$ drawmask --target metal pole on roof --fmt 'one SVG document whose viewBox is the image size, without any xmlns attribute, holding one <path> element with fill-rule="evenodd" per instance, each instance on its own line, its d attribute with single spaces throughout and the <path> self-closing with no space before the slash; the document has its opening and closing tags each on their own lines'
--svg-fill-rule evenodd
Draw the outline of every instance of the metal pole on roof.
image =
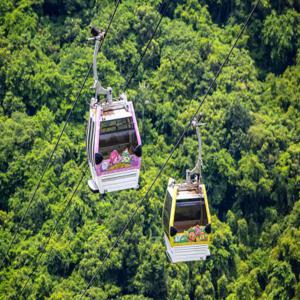
<svg viewBox="0 0 300 300">
<path fill-rule="evenodd" d="M 111 105 L 112 103 L 112 89 L 113 88 L 109 87 L 106 89 L 102 87 L 101 83 L 98 78 L 97 65 L 97 57 L 100 46 L 100 41 L 104 39 L 105 33 L 105 31 L 101 31 L 95 27 L 91 27 L 91 32 L 93 36 L 92 38 L 89 38 L 89 40 L 94 40 L 95 42 L 94 52 L 93 57 L 93 73 L 94 83 L 92 87 L 93 88 L 95 89 L 95 99 L 97 103 L 99 94 L 103 94 L 106 95 L 108 104 Z"/>
</svg>

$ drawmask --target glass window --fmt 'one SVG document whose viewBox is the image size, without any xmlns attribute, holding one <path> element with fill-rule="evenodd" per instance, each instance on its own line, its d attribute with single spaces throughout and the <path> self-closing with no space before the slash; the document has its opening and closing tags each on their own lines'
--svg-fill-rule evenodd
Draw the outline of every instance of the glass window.
<svg viewBox="0 0 300 300">
<path fill-rule="evenodd" d="M 89 133 L 90 119 L 89 121 L 86 128 L 86 150 L 88 158 L 88 160 L 90 160 L 89 151 Z"/>
<path fill-rule="evenodd" d="M 100 135 L 99 144 L 100 152 L 105 156 L 103 157 L 108 158 L 110 154 L 113 150 L 117 150 L 120 153 L 127 148 L 130 154 L 132 154 L 134 149 L 137 145 L 137 140 L 135 132 L 132 117 L 127 117 L 129 118 L 125 118 L 101 122 L 100 127 Z"/>
<path fill-rule="evenodd" d="M 166 195 L 164 211 L 163 215 L 163 219 L 164 227 L 166 232 L 169 233 L 169 229 L 170 219 L 172 203 L 172 197 L 169 192 L 168 190 L 166 194 Z"/>
<path fill-rule="evenodd" d="M 95 137 L 95 122 L 93 121 L 91 121 L 91 134 L 90 132 L 91 138 L 91 144 L 90 142 L 91 147 L 90 151 L 91 159 L 92 164 L 95 165 L 94 157 L 94 153 Z"/>
<path fill-rule="evenodd" d="M 93 135 L 92 134 L 92 129 L 93 123 L 91 118 L 90 117 L 87 127 L 87 136 L 86 138 L 87 142 L 86 146 L 87 150 L 88 160 L 92 163 L 93 159 L 92 161 L 92 140 L 91 140 Z"/>
<path fill-rule="evenodd" d="M 104 133 L 108 133 L 120 131 L 134 128 L 133 123 L 133 121 L 131 117 L 126 117 L 128 118 L 124 118 L 107 121 L 102 121 L 101 124 L 101 132 Z"/>
<path fill-rule="evenodd" d="M 186 200 L 182 202 L 177 201 L 176 206 L 175 218 L 174 221 L 176 222 L 180 221 L 199 220 L 200 222 L 201 213 L 201 209 L 200 200 L 196 201 L 192 201 Z"/>
<path fill-rule="evenodd" d="M 174 225 L 178 232 L 181 232 L 188 229 L 193 226 L 198 225 L 205 226 L 207 223 L 207 215 L 204 202 L 203 199 L 197 198 L 199 199 L 186 199 L 182 201 L 178 200 L 177 199 L 174 221 Z"/>
</svg>

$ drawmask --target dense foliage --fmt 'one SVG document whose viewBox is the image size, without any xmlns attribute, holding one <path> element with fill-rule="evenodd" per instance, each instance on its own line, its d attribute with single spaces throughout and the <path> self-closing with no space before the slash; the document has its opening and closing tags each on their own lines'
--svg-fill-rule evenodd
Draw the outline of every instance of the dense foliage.
<svg viewBox="0 0 300 300">
<path fill-rule="evenodd" d="M 300 299 L 300 202 L 299 198 L 300 170 L 300 6 L 297 0 L 266 0 L 262 1 L 203 107 L 206 125 L 202 130 L 204 142 L 204 176 L 213 217 L 212 257 L 204 262 L 170 264 L 167 260 L 162 239 L 161 213 L 166 183 L 169 176 L 184 178 L 185 169 L 193 166 L 197 153 L 197 140 L 191 129 L 154 187 L 151 196 L 139 209 L 137 217 L 125 232 L 117 248 L 103 265 L 103 259 L 165 160 L 172 146 L 197 107 L 252 7 L 254 1 L 224 0 L 186 0 L 170 1 L 166 9 L 162 9 L 160 1 L 125 0 L 121 2 L 98 59 L 99 76 L 104 86 L 112 86 L 115 97 L 120 93 L 145 47 L 161 14 L 165 16 L 127 92 L 128 98 L 134 102 L 144 146 L 140 189 L 108 194 L 104 199 L 89 192 L 85 178 L 65 214 L 61 214 L 83 172 L 87 170 L 84 138 L 92 81 L 90 76 L 51 163 L 24 221 L 20 223 L 35 187 L 63 126 L 66 115 L 74 102 L 92 59 L 93 44 L 87 41 L 90 23 L 105 29 L 116 2 L 105 0 L 88 1 L 78 0 L 8 0 L 0 2 L 0 252 L 2 260 L 17 227 L 19 233 L 0 272 L 0 299 L 78 299 L 99 266 L 99 272 L 84 299 Z M 44 247 L 51 231 L 61 216 L 48 245 Z"/>
</svg>

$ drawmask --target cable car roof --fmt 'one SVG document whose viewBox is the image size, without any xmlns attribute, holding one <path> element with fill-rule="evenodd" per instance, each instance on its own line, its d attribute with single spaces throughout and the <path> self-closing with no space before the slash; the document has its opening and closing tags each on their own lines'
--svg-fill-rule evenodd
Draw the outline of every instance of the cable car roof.
<svg viewBox="0 0 300 300">
<path fill-rule="evenodd" d="M 200 195 L 200 193 L 197 184 L 193 183 L 179 183 L 181 184 L 176 184 L 178 188 L 177 193 L 176 199 L 179 200 L 192 199 L 199 198 L 203 198 L 203 195 Z"/>
<path fill-rule="evenodd" d="M 105 110 L 103 111 L 102 120 L 104 121 L 108 121 L 112 120 L 125 118 L 132 117 L 132 114 L 123 107 L 124 108 L 111 109 Z"/>
<path fill-rule="evenodd" d="M 178 200 L 184 200 L 191 199 L 202 198 L 199 193 L 199 192 L 180 191 L 179 190 L 176 198 Z"/>
</svg>

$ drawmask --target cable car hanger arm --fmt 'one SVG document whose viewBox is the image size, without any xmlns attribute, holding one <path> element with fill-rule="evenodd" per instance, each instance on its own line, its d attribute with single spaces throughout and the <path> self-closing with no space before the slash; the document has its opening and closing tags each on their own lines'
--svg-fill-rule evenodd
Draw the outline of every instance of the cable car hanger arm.
<svg viewBox="0 0 300 300">
<path fill-rule="evenodd" d="M 195 167 L 191 170 L 187 169 L 186 172 L 186 180 L 187 182 L 191 182 L 192 181 L 191 176 L 193 175 L 197 175 L 197 182 L 198 180 L 199 184 L 202 177 L 201 170 L 202 165 L 203 167 L 202 154 L 202 142 L 201 135 L 199 127 L 205 125 L 205 123 L 201 123 L 200 120 L 201 119 L 203 115 L 201 114 L 200 113 L 199 120 L 197 120 L 197 116 L 192 122 L 192 126 L 196 128 L 196 132 L 198 140 L 198 158 Z"/>
<path fill-rule="evenodd" d="M 105 34 L 105 31 L 101 31 L 95 27 L 93 25 L 91 28 L 91 32 L 93 36 L 94 37 L 87 39 L 90 40 L 94 40 L 95 42 L 94 52 L 93 57 L 93 73 L 94 83 L 92 87 L 95 91 L 95 101 L 98 102 L 98 97 L 101 93 L 102 94 L 106 95 L 107 100 L 110 105 L 112 102 L 112 90 L 109 86 L 106 90 L 101 84 L 101 83 L 98 78 L 97 65 L 97 57 L 100 46 L 100 41 L 104 38 Z"/>
</svg>

